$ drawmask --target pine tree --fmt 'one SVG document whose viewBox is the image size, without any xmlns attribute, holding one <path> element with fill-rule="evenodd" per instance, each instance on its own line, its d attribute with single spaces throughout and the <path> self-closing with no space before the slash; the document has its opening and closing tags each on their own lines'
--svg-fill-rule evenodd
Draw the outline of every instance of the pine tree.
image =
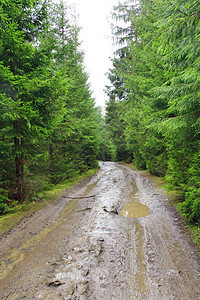
<svg viewBox="0 0 200 300">
<path fill-rule="evenodd" d="M 0 18 L 2 23 L 0 41 L 0 78 L 1 82 L 0 89 L 0 151 L 1 155 L 0 160 L 1 165 L 0 172 L 0 186 L 9 191 L 9 198 L 21 201 L 35 192 L 40 191 L 47 187 L 50 180 L 54 183 L 70 177 L 74 174 L 97 165 L 96 157 L 98 150 L 97 125 L 97 113 L 88 83 L 88 77 L 84 70 L 83 63 L 83 53 L 79 50 L 78 33 L 79 29 L 70 22 L 70 10 L 63 3 L 47 5 L 41 1 L 12 1 L 11 5 L 9 1 L 4 1 L 0 7 Z M 3 198 L 5 201 L 5 193 L 1 192 Z"/>
<path fill-rule="evenodd" d="M 45 24 L 46 8 L 46 4 L 41 1 L 13 1 L 4 0 L 0 7 L 0 18 L 1 22 L 0 37 L 0 62 L 1 98 L 0 96 L 2 114 L 1 115 L 2 124 L 1 141 L 3 158 L 2 156 L 3 171 L 2 180 L 15 180 L 16 184 L 16 197 L 21 201 L 24 196 L 24 167 L 28 152 L 28 145 L 31 136 L 35 129 L 34 124 L 37 128 L 38 113 L 34 108 L 33 94 L 34 86 L 33 82 L 38 74 L 39 69 L 44 63 L 42 55 L 33 44 L 36 43 L 37 37 L 47 24 Z M 15 169 L 15 179 L 10 177 Z"/>
</svg>

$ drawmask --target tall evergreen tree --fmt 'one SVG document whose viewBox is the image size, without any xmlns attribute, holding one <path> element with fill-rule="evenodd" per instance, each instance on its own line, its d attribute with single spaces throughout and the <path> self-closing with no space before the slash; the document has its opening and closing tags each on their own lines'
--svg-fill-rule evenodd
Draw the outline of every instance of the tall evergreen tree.
<svg viewBox="0 0 200 300">
<path fill-rule="evenodd" d="M 87 82 L 88 78 L 83 66 L 83 53 L 79 50 L 78 33 L 79 29 L 71 23 L 69 7 L 65 7 L 63 3 L 47 5 L 46 1 L 5 1 L 0 4 L 0 19 L 2 25 L 0 29 L 0 118 L 0 165 L 0 187 L 9 190 L 9 198 L 21 201 L 27 197 L 33 183 L 38 186 L 47 181 L 57 182 L 71 176 L 75 173 L 97 165 L 96 158 L 98 150 L 97 126 L 96 121 L 97 112 L 94 106 L 94 100 L 91 95 L 90 88 Z"/>
<path fill-rule="evenodd" d="M 115 13 L 116 18 L 126 20 L 126 25 L 122 29 L 116 28 L 115 33 L 119 41 L 126 42 L 123 46 L 119 45 L 118 56 L 115 60 L 119 64 L 113 64 L 113 70 L 109 71 L 112 85 L 107 111 L 112 110 L 113 96 L 116 102 L 118 93 L 117 84 L 122 86 L 123 98 L 118 109 L 118 122 L 123 115 L 123 126 L 121 137 L 125 137 L 125 148 L 133 153 L 134 161 L 138 167 L 146 168 L 154 174 L 165 175 L 167 180 L 175 187 L 181 190 L 185 196 L 185 200 L 181 205 L 184 212 L 192 220 L 200 219 L 199 196 L 198 163 L 199 151 L 199 68 L 199 4 L 197 0 L 189 1 L 176 0 L 172 1 L 152 1 L 140 0 L 139 2 L 127 1 L 118 7 Z M 117 81 L 112 81 L 112 74 L 117 74 Z M 109 121 L 111 128 L 113 122 L 117 124 L 114 119 Z M 116 146 L 120 147 L 119 141 Z"/>
<path fill-rule="evenodd" d="M 1 132 L 2 158 L 3 169 L 2 180 L 10 180 L 15 169 L 15 178 L 11 178 L 16 181 L 16 196 L 19 200 L 23 200 L 24 186 L 24 167 L 27 157 L 30 138 L 34 131 L 38 130 L 38 112 L 34 106 L 33 92 L 34 88 L 34 79 L 41 73 L 40 69 L 44 64 L 43 54 L 34 46 L 41 31 L 45 29 L 46 4 L 41 1 L 4 1 L 0 6 L 0 18 L 1 22 L 0 35 L 0 67 L 1 95 L 0 99 L 2 112 L 1 116 L 3 127 Z"/>
</svg>

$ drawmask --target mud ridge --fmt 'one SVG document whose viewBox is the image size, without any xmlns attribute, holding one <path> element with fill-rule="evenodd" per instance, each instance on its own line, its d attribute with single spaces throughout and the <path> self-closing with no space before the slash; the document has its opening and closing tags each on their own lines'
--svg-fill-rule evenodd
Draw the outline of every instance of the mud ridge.
<svg viewBox="0 0 200 300">
<path fill-rule="evenodd" d="M 139 299 L 143 300 L 178 299 L 182 300 L 191 299 L 200 299 L 200 278 L 199 259 L 196 249 L 182 228 L 176 213 L 170 207 L 168 199 L 164 192 L 156 188 L 151 181 L 142 173 L 117 163 L 100 162 L 100 171 L 87 182 L 79 185 L 60 200 L 36 213 L 23 222 L 1 241 L 1 281 L 2 299 L 39 299 L 52 300 L 63 299 L 120 300 Z"/>
</svg>

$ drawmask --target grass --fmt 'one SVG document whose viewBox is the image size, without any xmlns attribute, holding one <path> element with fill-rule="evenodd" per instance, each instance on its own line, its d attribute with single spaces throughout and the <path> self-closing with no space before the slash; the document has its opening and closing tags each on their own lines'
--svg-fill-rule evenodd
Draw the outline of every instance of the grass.
<svg viewBox="0 0 200 300">
<path fill-rule="evenodd" d="M 74 176 L 74 177 L 67 180 L 61 184 L 57 184 L 57 185 L 51 188 L 51 190 L 44 192 L 40 194 L 39 195 L 40 200 L 38 201 L 34 201 L 26 204 L 21 207 L 19 205 L 18 211 L 0 217 L 0 235 L 6 234 L 8 232 L 15 226 L 20 223 L 21 220 L 26 217 L 44 207 L 50 203 L 54 202 L 61 198 L 65 194 L 68 189 L 73 187 L 76 184 L 81 181 L 94 175 L 100 169 L 96 168 L 95 169 L 91 169 L 79 175 Z"/>
<path fill-rule="evenodd" d="M 189 224 L 188 227 L 190 234 L 191 235 L 194 242 L 194 243 L 198 245 L 198 246 L 200 250 L 200 225 L 196 224 Z"/>
</svg>

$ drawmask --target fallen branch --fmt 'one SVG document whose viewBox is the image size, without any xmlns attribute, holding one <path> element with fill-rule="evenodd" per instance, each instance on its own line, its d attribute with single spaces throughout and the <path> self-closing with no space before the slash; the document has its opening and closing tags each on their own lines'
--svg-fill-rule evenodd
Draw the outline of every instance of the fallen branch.
<svg viewBox="0 0 200 300">
<path fill-rule="evenodd" d="M 79 199 L 90 198 L 94 197 L 97 195 L 92 195 L 90 196 L 74 196 L 76 197 L 70 196 L 65 196 L 65 198 L 75 199 Z"/>
</svg>

